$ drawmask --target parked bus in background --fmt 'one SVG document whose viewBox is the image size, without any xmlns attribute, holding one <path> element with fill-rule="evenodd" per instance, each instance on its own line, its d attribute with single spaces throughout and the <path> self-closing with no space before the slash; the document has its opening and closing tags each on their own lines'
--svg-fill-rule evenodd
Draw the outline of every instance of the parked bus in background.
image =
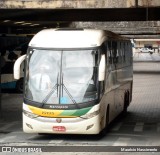
<svg viewBox="0 0 160 155">
<path fill-rule="evenodd" d="M 13 74 L 13 68 L 15 60 L 22 55 L 26 54 L 27 49 L 28 45 L 28 42 L 24 42 L 26 43 L 21 44 L 13 49 L 12 50 L 10 49 L 8 50 L 7 48 L 3 49 L 2 50 L 1 54 L 1 58 L 3 61 L 3 65 L 1 69 L 1 88 L 4 90 L 14 89 L 15 90 L 18 92 L 22 93 L 23 91 L 23 82 L 24 72 L 23 67 L 24 69 L 24 62 L 23 65 L 21 68 L 21 75 L 20 79 L 16 80 L 14 79 Z"/>
<path fill-rule="evenodd" d="M 24 59 L 25 61 L 24 92 L 23 115 L 23 130 L 27 133 L 41 133 L 64 134 L 95 134 L 104 133 L 110 122 L 122 112 L 126 112 L 132 98 L 133 67 L 132 54 L 132 46 L 130 40 L 122 37 L 109 31 L 90 29 L 58 29 L 48 29 L 41 31 L 33 37 L 29 44 L 27 54 L 22 56 L 15 62 L 14 69 L 14 77 L 19 80 L 20 76 L 20 66 Z"/>
</svg>

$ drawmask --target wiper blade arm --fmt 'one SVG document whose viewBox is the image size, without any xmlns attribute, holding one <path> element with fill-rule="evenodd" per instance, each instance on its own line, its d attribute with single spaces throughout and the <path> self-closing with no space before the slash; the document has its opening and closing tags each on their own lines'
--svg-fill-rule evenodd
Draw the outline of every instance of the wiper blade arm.
<svg viewBox="0 0 160 155">
<path fill-rule="evenodd" d="M 62 86 L 66 92 L 67 94 L 74 104 L 77 104 L 75 100 L 66 87 L 63 82 L 63 73 L 62 75 Z M 63 95 L 63 88 L 62 90 L 62 97 Z"/>
<path fill-rule="evenodd" d="M 68 90 L 64 84 L 63 83 L 63 87 L 66 92 L 67 93 L 69 97 L 75 105 L 76 104 L 77 104 L 75 100 Z"/>
<path fill-rule="evenodd" d="M 58 84 L 55 84 L 54 86 L 45 98 L 43 99 L 42 103 L 46 103 L 53 93 L 55 92 L 56 88 L 58 88 Z"/>
<path fill-rule="evenodd" d="M 55 91 L 57 88 L 57 97 L 58 95 L 58 85 L 59 87 L 58 80 L 59 74 L 58 72 L 57 78 L 57 82 L 53 87 L 51 90 L 43 100 L 42 102 L 43 104 L 44 105 Z"/>
<path fill-rule="evenodd" d="M 57 77 L 57 82 L 51 90 L 47 95 L 42 101 L 43 105 L 42 106 L 46 103 L 47 103 L 47 102 L 51 96 L 55 91 L 56 89 L 57 91 L 57 97 L 58 95 L 58 87 L 61 85 L 62 86 L 69 97 L 74 104 L 77 104 L 75 100 L 64 84 L 63 81 L 63 73 L 62 76 L 62 84 L 59 85 L 58 82 L 59 73 Z M 63 95 L 63 88 L 62 90 L 62 97 Z"/>
</svg>

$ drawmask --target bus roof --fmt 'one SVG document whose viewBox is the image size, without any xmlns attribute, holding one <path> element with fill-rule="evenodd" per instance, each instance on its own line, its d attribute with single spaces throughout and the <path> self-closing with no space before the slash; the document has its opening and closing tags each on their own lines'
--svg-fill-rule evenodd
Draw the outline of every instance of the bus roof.
<svg viewBox="0 0 160 155">
<path fill-rule="evenodd" d="M 108 37 L 110 37 L 118 39 L 125 39 L 121 37 L 120 36 L 109 31 L 92 29 L 62 29 L 57 28 L 59 29 L 46 29 L 41 31 L 35 35 L 32 39 L 29 44 L 29 46 L 33 47 L 50 48 L 91 48 L 100 46 Z"/>
</svg>

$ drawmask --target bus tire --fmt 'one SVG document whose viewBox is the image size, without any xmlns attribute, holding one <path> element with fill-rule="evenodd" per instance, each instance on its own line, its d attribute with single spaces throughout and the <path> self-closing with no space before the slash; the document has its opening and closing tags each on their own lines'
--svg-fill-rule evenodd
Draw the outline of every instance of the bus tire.
<svg viewBox="0 0 160 155">
<path fill-rule="evenodd" d="M 23 78 L 20 78 L 16 83 L 16 90 L 21 93 L 23 92 Z"/>
<path fill-rule="evenodd" d="M 108 130 L 109 120 L 109 104 L 107 107 L 106 114 L 105 127 L 104 128 L 100 133 L 101 136 L 105 136 Z"/>
<path fill-rule="evenodd" d="M 129 91 L 127 91 L 124 96 L 124 101 L 123 114 L 126 114 L 127 113 L 127 109 L 129 104 Z"/>
</svg>

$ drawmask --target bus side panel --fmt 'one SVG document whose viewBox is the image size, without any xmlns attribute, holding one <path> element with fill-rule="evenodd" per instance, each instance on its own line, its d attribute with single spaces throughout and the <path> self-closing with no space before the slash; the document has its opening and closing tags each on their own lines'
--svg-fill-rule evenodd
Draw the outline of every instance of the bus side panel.
<svg viewBox="0 0 160 155">
<path fill-rule="evenodd" d="M 114 100 L 115 100 L 114 98 L 115 94 L 115 90 L 114 90 L 116 78 L 116 71 L 111 69 L 110 71 L 109 67 L 110 69 L 110 65 L 107 69 L 106 77 L 105 82 L 105 92 L 103 97 L 105 101 L 105 105 L 106 106 L 102 105 L 104 109 L 104 115 L 108 115 L 106 114 L 107 108 L 108 105 L 109 107 L 109 122 L 110 122 L 115 118 L 116 114 L 115 104 Z M 104 124 L 106 121 L 107 120 L 104 120 Z"/>
<path fill-rule="evenodd" d="M 105 128 L 106 121 L 107 117 L 106 119 L 107 113 L 107 108 L 109 105 L 109 122 L 110 122 L 115 118 L 114 114 L 115 116 L 114 107 L 114 91 L 108 91 L 110 92 L 105 92 L 100 102 L 100 108 L 101 120 L 100 124 L 101 126 L 101 130 Z"/>
<path fill-rule="evenodd" d="M 101 107 L 103 107 L 103 111 L 105 117 L 106 114 L 107 107 L 109 104 L 109 122 L 110 122 L 116 118 L 123 110 L 124 106 L 124 96 L 126 91 L 129 91 L 130 95 L 132 92 L 131 88 L 133 78 L 132 73 L 132 66 L 128 66 L 117 70 L 114 70 L 108 73 L 108 75 L 106 79 L 106 90 L 104 94 L 102 100 L 104 101 L 101 103 Z M 104 123 L 105 125 L 105 121 L 104 119 Z"/>
<path fill-rule="evenodd" d="M 118 107 L 118 113 L 122 112 L 123 111 L 124 103 L 124 97 L 126 92 L 129 92 L 130 95 L 132 92 L 132 88 L 131 90 L 132 86 L 131 87 L 133 78 L 132 72 L 132 68 L 131 66 L 127 66 L 123 68 L 117 70 L 117 85 L 118 89 L 116 90 L 115 97 L 115 103 Z"/>
</svg>

